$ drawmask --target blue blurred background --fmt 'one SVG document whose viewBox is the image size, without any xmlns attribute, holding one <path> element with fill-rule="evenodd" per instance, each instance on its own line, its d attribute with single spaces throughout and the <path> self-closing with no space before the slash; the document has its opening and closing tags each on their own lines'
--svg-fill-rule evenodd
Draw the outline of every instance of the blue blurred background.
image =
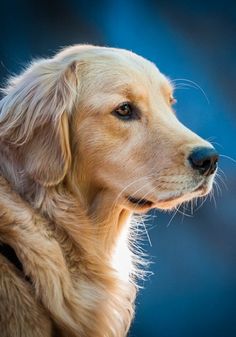
<svg viewBox="0 0 236 337">
<path fill-rule="evenodd" d="M 32 58 L 52 55 L 59 47 L 80 43 L 90 43 L 130 49 L 154 61 L 163 72 L 173 79 L 185 79 L 196 82 L 202 89 L 195 89 L 190 81 L 176 90 L 177 103 L 176 108 L 180 120 L 200 135 L 211 140 L 222 155 L 220 162 L 221 175 L 224 182 L 218 179 L 221 190 L 215 193 L 215 199 L 208 200 L 192 215 L 190 209 L 180 209 L 189 215 L 167 213 L 153 211 L 153 217 L 147 225 L 152 246 L 146 238 L 144 245 L 153 263 L 150 268 L 155 273 L 143 284 L 144 288 L 137 299 L 137 313 L 130 334 L 134 337 L 236 337 L 236 173 L 236 162 L 225 157 L 229 156 L 236 160 L 236 102 L 235 98 L 236 80 L 236 1 L 163 1 L 140 0 L 132 1 L 105 0 L 97 1 L 61 0 L 22 1 L 4 0 L 0 4 L 1 13 L 0 30 L 0 81 L 2 86 L 8 76 L 19 72 Z"/>
</svg>

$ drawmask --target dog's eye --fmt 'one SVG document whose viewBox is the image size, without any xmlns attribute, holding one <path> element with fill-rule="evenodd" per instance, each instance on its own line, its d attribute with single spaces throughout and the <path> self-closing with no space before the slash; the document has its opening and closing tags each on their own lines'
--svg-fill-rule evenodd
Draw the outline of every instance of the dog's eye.
<svg viewBox="0 0 236 337">
<path fill-rule="evenodd" d="M 125 102 L 121 104 L 111 113 L 120 119 L 123 120 L 127 121 L 130 120 L 139 119 L 139 114 L 138 116 L 137 110 L 131 103 Z"/>
</svg>

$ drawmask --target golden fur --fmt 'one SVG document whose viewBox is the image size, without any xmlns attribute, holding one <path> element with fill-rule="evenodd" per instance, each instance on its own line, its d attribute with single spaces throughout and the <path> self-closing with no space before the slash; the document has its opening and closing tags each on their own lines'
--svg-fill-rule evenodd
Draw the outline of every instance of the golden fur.
<svg viewBox="0 0 236 337">
<path fill-rule="evenodd" d="M 123 337 L 127 334 L 134 312 L 136 263 L 139 259 L 130 248 L 131 219 L 132 213 L 147 211 L 150 207 L 171 208 L 183 201 L 209 192 L 214 177 L 199 177 L 187 163 L 186 158 L 193 147 L 210 145 L 185 127 L 178 121 L 171 106 L 173 99 L 173 89 L 168 79 L 150 62 L 128 51 L 116 49 L 90 46 L 74 46 L 64 50 L 52 58 L 35 62 L 22 75 L 12 79 L 0 104 L 0 208 L 0 241 L 11 244 L 23 265 L 24 272 L 32 281 L 31 286 L 4 257 L 0 256 L 0 296 L 3 300 L 0 305 L 0 324 L 3 337 L 29 336 L 34 337 L 64 336 L 85 337 Z M 130 101 L 142 112 L 140 120 L 126 122 L 119 120 L 113 113 L 120 103 Z M 134 205 L 128 200 L 128 196 L 151 200 L 149 206 Z M 12 320 L 8 321 L 8 315 L 12 315 Z"/>
</svg>

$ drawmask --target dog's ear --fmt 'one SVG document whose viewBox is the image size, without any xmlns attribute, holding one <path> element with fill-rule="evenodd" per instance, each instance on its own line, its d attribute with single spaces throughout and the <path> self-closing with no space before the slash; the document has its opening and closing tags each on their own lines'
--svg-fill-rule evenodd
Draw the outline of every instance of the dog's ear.
<svg viewBox="0 0 236 337">
<path fill-rule="evenodd" d="M 33 65 L 22 75 L 12 80 L 9 87 L 5 91 L 6 95 L 0 103 L 0 139 L 11 147 L 17 150 L 17 154 L 26 172 L 37 182 L 45 186 L 50 186 L 58 184 L 65 176 L 70 165 L 71 161 L 71 156 L 69 136 L 69 119 L 72 113 L 78 93 L 77 66 L 76 62 L 66 65 L 53 59 L 37 62 Z"/>
</svg>

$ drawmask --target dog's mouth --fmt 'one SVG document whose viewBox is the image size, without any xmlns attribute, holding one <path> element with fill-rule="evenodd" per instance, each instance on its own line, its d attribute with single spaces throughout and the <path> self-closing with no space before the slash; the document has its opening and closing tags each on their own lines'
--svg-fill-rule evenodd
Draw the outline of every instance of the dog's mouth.
<svg viewBox="0 0 236 337">
<path fill-rule="evenodd" d="M 164 208 L 164 209 L 168 208 L 172 208 L 174 203 L 179 203 L 183 198 L 190 199 L 193 197 L 192 193 L 196 193 L 200 195 L 201 195 L 202 191 L 204 190 L 202 186 L 201 186 L 188 193 L 176 193 L 172 196 L 162 199 L 160 199 L 155 202 L 149 200 L 144 198 L 136 198 L 132 196 L 127 196 L 126 198 L 131 206 L 135 207 L 135 210 L 144 211 L 148 210 L 148 209 L 156 207 L 159 208 Z"/>
<path fill-rule="evenodd" d="M 151 201 L 143 198 L 138 199 L 140 198 L 131 197 L 133 196 L 128 196 L 127 198 L 129 202 L 137 207 L 142 208 L 150 208 L 155 204 Z"/>
<path fill-rule="evenodd" d="M 167 197 L 169 198 L 159 199 L 157 208 L 158 207 L 165 209 L 170 209 L 177 206 L 179 204 L 183 202 L 188 201 L 194 198 L 201 197 L 206 195 L 210 192 L 211 188 L 212 187 L 205 183 L 203 183 L 201 184 L 195 188 L 187 192 L 183 193 L 176 193 L 172 196 Z"/>
<path fill-rule="evenodd" d="M 145 211 L 151 208 L 155 208 L 156 207 L 161 209 L 163 208 L 164 209 L 171 208 L 177 204 L 181 203 L 181 202 L 189 200 L 195 197 L 203 196 L 209 193 L 210 188 L 209 188 L 208 184 L 204 183 L 201 183 L 201 184 L 186 193 L 180 192 L 175 192 L 174 195 L 170 195 L 166 198 L 160 199 L 155 202 L 152 201 L 144 198 L 138 198 L 131 196 L 126 196 L 126 200 L 128 200 L 130 206 L 134 206 L 135 210 Z"/>
</svg>

